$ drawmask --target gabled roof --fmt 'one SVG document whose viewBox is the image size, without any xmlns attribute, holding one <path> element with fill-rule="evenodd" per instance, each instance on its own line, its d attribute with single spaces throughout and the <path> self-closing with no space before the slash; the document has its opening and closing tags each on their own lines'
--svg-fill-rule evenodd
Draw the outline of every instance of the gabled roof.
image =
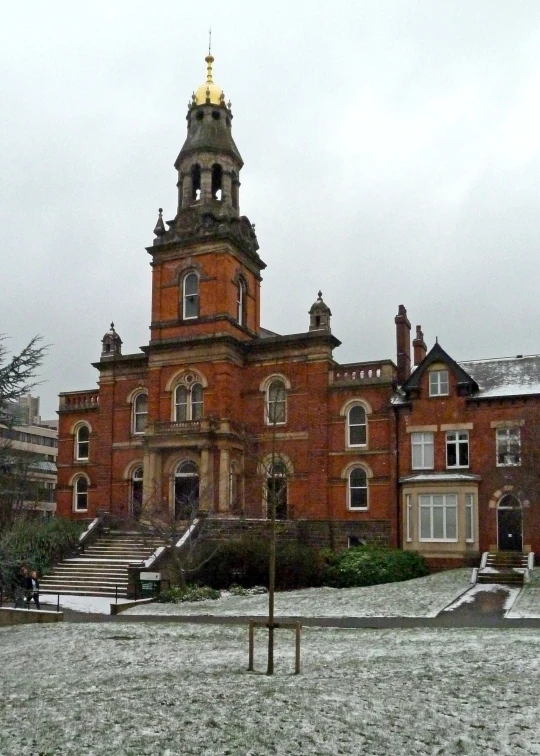
<svg viewBox="0 0 540 756">
<path fill-rule="evenodd" d="M 469 361 L 464 361 L 459 363 L 462 369 L 472 376 L 479 386 L 474 398 L 482 399 L 540 394 L 540 355 L 526 355 L 522 356 Z"/>
<path fill-rule="evenodd" d="M 407 394 L 414 389 L 418 389 L 423 375 L 430 366 L 435 363 L 443 362 L 450 368 L 457 378 L 458 385 L 468 387 L 470 393 L 478 391 L 478 385 L 472 376 L 458 363 L 448 355 L 437 341 L 424 359 L 416 368 L 402 386 L 402 390 Z"/>
</svg>

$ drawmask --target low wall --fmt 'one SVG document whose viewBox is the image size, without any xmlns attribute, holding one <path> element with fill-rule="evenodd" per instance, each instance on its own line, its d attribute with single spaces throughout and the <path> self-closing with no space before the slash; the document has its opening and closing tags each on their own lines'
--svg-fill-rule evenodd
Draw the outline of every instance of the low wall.
<svg viewBox="0 0 540 756">
<path fill-rule="evenodd" d="M 0 626 L 8 626 L 24 624 L 43 623 L 53 623 L 63 621 L 64 617 L 63 612 L 53 612 L 41 610 L 19 609 L 0 607 Z"/>
<path fill-rule="evenodd" d="M 110 615 L 117 615 L 129 609 L 139 605 L 149 603 L 155 599 L 149 598 L 135 601 L 131 601 L 119 603 L 111 603 L 110 608 Z"/>
</svg>

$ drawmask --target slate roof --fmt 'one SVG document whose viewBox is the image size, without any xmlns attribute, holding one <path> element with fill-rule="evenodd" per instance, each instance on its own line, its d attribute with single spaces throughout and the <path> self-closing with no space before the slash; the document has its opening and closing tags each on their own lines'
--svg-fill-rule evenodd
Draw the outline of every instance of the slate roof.
<svg viewBox="0 0 540 756">
<path fill-rule="evenodd" d="M 524 355 L 526 356 L 467 361 L 462 361 L 458 363 L 463 370 L 472 377 L 479 387 L 478 391 L 472 395 L 476 398 L 491 398 L 540 394 L 540 355 Z"/>
</svg>

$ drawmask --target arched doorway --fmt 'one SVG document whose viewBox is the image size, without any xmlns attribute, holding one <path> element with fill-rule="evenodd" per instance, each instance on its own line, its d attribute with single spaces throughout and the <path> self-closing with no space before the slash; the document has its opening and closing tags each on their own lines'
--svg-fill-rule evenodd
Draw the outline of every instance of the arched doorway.
<svg viewBox="0 0 540 756">
<path fill-rule="evenodd" d="M 288 514 L 288 501 L 287 468 L 284 462 L 280 459 L 276 459 L 269 467 L 267 471 L 266 490 L 267 518 L 272 516 L 272 508 L 275 508 L 275 519 L 279 520 L 286 519 Z"/>
<path fill-rule="evenodd" d="M 199 475 L 197 463 L 187 460 L 180 463 L 175 470 L 174 485 L 174 511 L 176 520 L 189 520 L 195 515 L 198 508 L 199 500 Z"/>
<path fill-rule="evenodd" d="M 511 494 L 506 494 L 499 500 L 497 508 L 497 518 L 498 550 L 518 551 L 521 552 L 523 543 L 523 513 L 521 504 L 517 498 Z"/>
</svg>

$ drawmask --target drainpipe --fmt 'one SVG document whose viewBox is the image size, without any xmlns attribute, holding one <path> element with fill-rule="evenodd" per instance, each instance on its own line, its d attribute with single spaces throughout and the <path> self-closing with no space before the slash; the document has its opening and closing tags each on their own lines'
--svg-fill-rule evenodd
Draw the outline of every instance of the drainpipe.
<svg viewBox="0 0 540 756">
<path fill-rule="evenodd" d="M 399 475 L 400 463 L 399 453 L 400 449 L 399 438 L 399 409 L 394 405 L 394 438 L 395 448 L 393 457 L 394 461 L 395 488 L 396 504 L 396 511 L 397 515 L 396 522 L 396 535 L 398 548 L 402 548 L 402 528 L 400 498 L 400 492 Z"/>
</svg>

